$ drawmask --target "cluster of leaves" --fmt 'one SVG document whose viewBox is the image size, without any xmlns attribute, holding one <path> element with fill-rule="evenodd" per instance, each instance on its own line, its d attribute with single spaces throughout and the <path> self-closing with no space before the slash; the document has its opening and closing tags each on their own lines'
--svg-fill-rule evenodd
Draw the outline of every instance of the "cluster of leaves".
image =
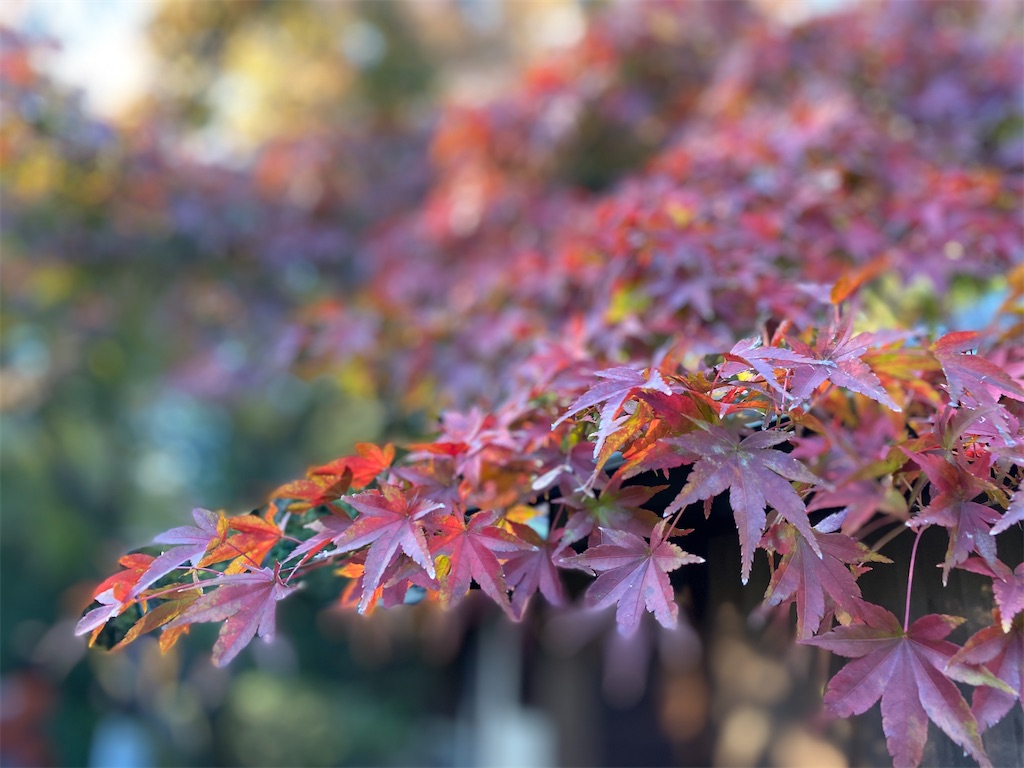
<svg viewBox="0 0 1024 768">
<path fill-rule="evenodd" d="M 495 405 L 520 383 L 545 375 L 526 360 L 543 346 L 557 344 L 608 366 L 645 356 L 673 343 L 696 355 L 716 353 L 755 331 L 766 318 L 812 321 L 814 300 L 807 283 L 829 286 L 841 275 L 865 267 L 898 275 L 901 287 L 926 278 L 944 297 L 954 279 L 985 279 L 1005 273 L 1019 254 L 1020 147 L 1020 111 L 1014 75 L 1020 44 L 1017 38 L 992 39 L 992 25 L 975 18 L 977 9 L 947 4 L 872 5 L 838 20 L 821 20 L 787 32 L 776 30 L 740 3 L 687 4 L 687 9 L 645 3 L 643 10 L 623 9 L 591 30 L 579 48 L 527 75 L 522 89 L 488 108 L 451 111 L 439 124 L 433 146 L 435 180 L 420 208 L 383 226 L 364 242 L 365 270 L 356 298 L 338 297 L 307 309 L 297 361 L 311 370 L 347 365 L 369 373 L 386 399 L 416 407 Z M 555 171 L 553 159 L 574 152 L 597 158 L 583 138 L 585 117 L 636 103 L 669 125 L 640 161 L 620 168 L 616 186 L 597 195 Z M 933 91 L 947 94 L 966 128 L 950 137 L 913 106 Z M 637 132 L 640 118 L 628 111 L 629 129 L 608 117 L 603 124 L 621 144 Z M 673 67 L 707 72 L 700 95 L 683 97 L 685 76 Z M 1000 164 L 961 138 L 972 127 L 982 147 L 999 148 Z M 899 322 L 936 322 L 949 308 L 940 303 L 928 317 L 917 311 Z M 985 143 L 993 120 L 1004 126 L 998 144 Z M 933 45 L 957 52 L 946 58 L 930 55 Z M 543 131 L 550 123 L 564 126 L 556 136 Z M 832 65 L 823 51 L 843 51 Z"/>
<path fill-rule="evenodd" d="M 1020 40 L 998 34 L 977 7 L 940 4 L 867 5 L 844 17 L 779 31 L 739 4 L 670 6 L 643 4 L 594 28 L 576 51 L 528 78 L 522 93 L 473 115 L 458 113 L 436 133 L 437 180 L 421 207 L 366 237 L 358 295 L 311 307 L 300 325 L 302 363 L 364 368 L 388 398 L 451 403 L 433 440 L 395 448 L 368 444 L 273 491 L 259 512 L 237 517 L 196 509 L 195 524 L 157 537 L 158 550 L 127 555 L 123 570 L 100 585 L 78 631 L 97 637 L 107 625 L 134 618 L 118 645 L 158 628 L 166 647 L 196 622 L 223 622 L 213 661 L 225 665 L 255 636 L 272 636 L 276 603 L 291 594 L 311 571 L 329 567 L 348 581 L 341 603 L 362 613 L 421 600 L 455 606 L 475 584 L 514 620 L 523 617 L 537 591 L 553 606 L 568 602 L 563 570 L 594 575 L 583 599 L 591 608 L 612 608 L 621 633 L 635 632 L 645 612 L 670 627 L 679 613 L 670 573 L 702 562 L 688 551 L 680 519 L 725 495 L 738 531 L 743 582 L 763 552 L 772 573 L 764 604 L 796 613 L 795 639 L 852 658 L 829 683 L 824 703 L 843 718 L 881 704 L 885 735 L 896 765 L 920 763 L 930 719 L 981 764 L 988 763 L 981 735 L 1020 702 L 1024 648 L 1024 567 L 1009 558 L 1024 517 L 1024 405 L 1021 305 L 1024 285 L 1021 194 L 1014 67 Z M 910 616 L 914 561 L 891 563 L 885 545 L 932 527 L 944 528 L 949 542 L 941 574 L 966 569 L 992 580 L 992 622 L 959 647 L 945 639 L 964 619 L 943 615 Z M 1009 273 L 1002 307 L 981 331 L 951 330 L 942 301 L 932 332 L 920 310 L 883 328 L 857 325 L 883 274 L 901 287 L 926 278 L 940 296 L 965 280 L 988 281 Z M 571 136 L 586 137 L 594 114 L 635 116 L 630 96 L 645 94 L 641 109 L 667 124 L 640 153 L 649 158 L 603 193 L 558 165 Z M 902 619 L 864 598 L 857 579 L 877 567 L 907 586 Z M 657 488 L 634 482 L 681 469 L 688 477 L 672 502 L 653 509 Z M 709 48 L 707 24 L 687 25 L 688 14 L 728 16 L 731 32 Z M 675 64 L 692 66 L 695 85 L 674 91 Z M 597 83 L 576 75 L 599 59 Z M 702 55 L 675 58 L 682 39 Z M 561 126 L 554 139 L 523 128 Z M 975 686 L 970 705 L 957 684 Z"/>
<path fill-rule="evenodd" d="M 1024 623 L 1024 565 L 1011 570 L 997 554 L 1001 534 L 1017 535 L 1024 515 L 1024 493 L 1019 487 L 1023 386 L 1005 370 L 1021 368 L 1004 334 L 949 333 L 928 347 L 893 334 L 854 333 L 837 308 L 833 325 L 741 340 L 711 369 L 689 370 L 669 358 L 642 369 L 624 366 L 605 371 L 560 414 L 557 405 L 580 388 L 574 376 L 489 412 L 447 413 L 437 439 L 413 446 L 396 464 L 392 446 L 360 445 L 357 455 L 337 459 L 272 492 L 264 514 L 232 517 L 196 509 L 196 527 L 177 528 L 156 538 L 161 553 L 127 555 L 121 571 L 96 588 L 97 606 L 79 623 L 79 632 L 97 634 L 108 620 L 137 605 L 144 612 L 119 643 L 163 626 L 161 646 L 172 644 L 191 623 L 224 620 L 213 661 L 227 664 L 254 636 L 272 636 L 275 602 L 287 596 L 310 570 L 329 567 L 350 580 L 341 602 L 364 612 L 426 598 L 450 607 L 465 597 L 473 581 L 514 620 L 522 617 L 536 591 L 554 606 L 566 601 L 560 569 L 598 573 L 583 599 L 592 608 L 615 606 L 620 632 L 634 632 L 645 609 L 666 627 L 675 624 L 678 611 L 668 573 L 702 560 L 685 552 L 678 514 L 727 492 L 741 543 L 744 582 L 758 550 L 766 551 L 773 573 L 766 604 L 797 607 L 797 639 L 864 660 L 848 664 L 830 683 L 825 702 L 841 715 L 863 712 L 880 697 L 891 751 L 899 764 L 919 761 L 929 717 L 982 763 L 986 760 L 979 732 L 1001 719 L 1019 699 Z M 890 520 L 901 530 L 942 526 L 950 539 L 942 571 L 964 567 L 993 579 L 994 621 L 960 648 L 942 639 L 963 619 L 929 614 L 910 625 L 861 597 L 856 578 L 876 563 L 889 563 L 878 545 L 866 547 L 864 537 Z M 644 507 L 658 489 L 626 484 L 636 475 L 690 465 L 689 480 L 660 516 Z M 952 680 L 979 685 L 970 708 Z"/>
</svg>

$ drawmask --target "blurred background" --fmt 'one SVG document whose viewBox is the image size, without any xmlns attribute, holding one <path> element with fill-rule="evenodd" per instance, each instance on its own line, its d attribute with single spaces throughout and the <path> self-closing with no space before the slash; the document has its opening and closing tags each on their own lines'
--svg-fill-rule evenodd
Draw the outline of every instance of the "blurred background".
<svg viewBox="0 0 1024 768">
<path fill-rule="evenodd" d="M 380 332 L 396 338 L 413 331 L 377 325 L 358 312 L 367 276 L 367 240 L 431 198 L 431 189 L 498 175 L 530 188 L 541 177 L 571 197 L 603 190 L 667 142 L 709 78 L 712 63 L 741 26 L 764 13 L 779 28 L 848 5 L 840 1 L 712 3 L 684 25 L 646 12 L 636 29 L 622 29 L 632 55 L 615 77 L 608 77 L 607 50 L 626 44 L 614 35 L 587 39 L 587 28 L 606 5 L 574 1 L 279 2 L 275 0 L 8 0 L 0 5 L 2 306 L 0 306 L 0 766 L 848 764 L 838 744 L 851 737 L 844 724 L 801 726 L 815 699 L 792 681 L 816 659 L 807 648 L 782 650 L 788 636 L 778 627 L 775 645 L 745 641 L 744 613 L 762 594 L 754 588 L 711 618 L 720 643 L 705 658 L 698 633 L 685 625 L 668 633 L 651 622 L 630 642 L 608 632 L 611 617 L 533 615 L 512 629 L 489 608 L 469 599 L 453 615 L 411 607 L 357 619 L 327 608 L 341 587 L 327 578 L 281 606 L 278 640 L 255 644 L 227 670 L 214 669 L 207 660 L 216 627 L 202 626 L 162 657 L 150 637 L 117 654 L 89 652 L 72 627 L 118 556 L 183 520 L 191 507 L 245 512 L 276 486 L 368 440 L 401 440 L 430 432 L 440 404 L 467 402 L 485 379 L 471 366 L 442 393 L 418 368 L 370 372 Z M 549 108 L 527 148 L 488 142 L 496 135 L 525 136 L 532 104 L 581 89 L 583 106 L 571 119 Z M 345 334 L 344 345 L 310 349 L 309 325 Z M 689 45 L 670 62 L 645 54 L 645 34 L 664 46 Z M 445 226 L 465 232 L 475 214 L 455 207 Z M 786 704 L 792 720 L 769 726 L 763 711 Z M 513 96 L 486 112 L 479 109 L 512 89 Z M 565 52 L 591 41 L 560 70 Z"/>
</svg>

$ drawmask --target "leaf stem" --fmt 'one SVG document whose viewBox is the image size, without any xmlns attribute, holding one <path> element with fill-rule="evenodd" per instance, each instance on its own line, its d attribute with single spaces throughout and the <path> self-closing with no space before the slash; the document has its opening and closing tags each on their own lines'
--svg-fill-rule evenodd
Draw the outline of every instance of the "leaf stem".
<svg viewBox="0 0 1024 768">
<path fill-rule="evenodd" d="M 922 526 L 918 531 L 912 549 L 909 568 L 906 595 L 906 601 L 903 628 L 904 633 L 908 631 L 909 622 L 911 598 L 912 587 L 916 557 L 918 546 L 922 533 L 926 526 Z"/>
<path fill-rule="evenodd" d="M 671 531 L 675 530 L 677 524 L 685 507 L 685 506 L 677 510 L 673 516 L 669 525 L 666 529 L 666 541 L 671 534 Z"/>
</svg>

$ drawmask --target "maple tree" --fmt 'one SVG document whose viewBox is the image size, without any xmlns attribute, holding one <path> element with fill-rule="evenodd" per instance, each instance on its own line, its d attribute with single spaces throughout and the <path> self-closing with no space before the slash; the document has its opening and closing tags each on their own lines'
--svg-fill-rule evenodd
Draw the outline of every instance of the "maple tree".
<svg viewBox="0 0 1024 768">
<path fill-rule="evenodd" d="M 1014 69 L 1021 42 L 1011 34 L 981 47 L 986 18 L 969 7 L 950 20 L 925 4 L 870 5 L 788 31 L 770 30 L 746 5 L 645 6 L 595 25 L 575 50 L 526 74 L 522 89 L 497 105 L 447 114 L 434 136 L 435 177 L 424 202 L 365 235 L 366 262 L 351 294 L 305 308 L 293 326 L 292 363 L 301 368 L 358 368 L 384 396 L 407 407 L 441 406 L 440 434 L 395 448 L 368 444 L 273 490 L 256 516 L 195 511 L 196 527 L 176 528 L 154 539 L 159 548 L 122 558 L 124 570 L 100 584 L 77 630 L 96 639 L 109 622 L 135 610 L 140 616 L 119 644 L 158 628 L 166 648 L 192 623 L 224 621 L 212 659 L 226 665 L 252 638 L 273 636 L 275 609 L 312 571 L 327 567 L 349 583 L 341 602 L 361 613 L 418 601 L 454 606 L 475 584 L 513 619 L 522 619 L 538 594 L 555 606 L 569 601 L 563 572 L 576 569 L 594 576 L 581 601 L 592 609 L 614 608 L 619 633 L 634 634 L 645 611 L 666 627 L 680 618 L 672 574 L 716 565 L 687 552 L 681 516 L 727 501 L 738 533 L 744 584 L 758 559 L 772 572 L 764 606 L 796 613 L 794 640 L 852 658 L 829 681 L 823 704 L 842 718 L 880 706 L 884 732 L 895 765 L 920 764 L 931 721 L 982 765 L 989 764 L 982 735 L 1020 702 L 1024 565 L 1012 561 L 1024 510 L 1024 403 L 1022 162 L 1008 126 L 1020 120 Z M 926 528 L 946 529 L 943 581 L 957 568 L 982 575 L 992 583 L 993 620 L 960 646 L 946 639 L 964 620 L 943 614 L 909 615 L 918 541 Z M 601 180 L 563 163 L 586 145 L 587 121 L 606 113 L 612 127 L 649 117 L 655 124 L 634 161 Z M 924 308 L 892 297 L 925 280 L 936 297 L 964 284 L 1003 290 L 1002 306 L 974 330 L 955 329 L 946 304 L 930 328 Z M 870 569 L 885 569 L 906 592 L 904 621 L 865 597 L 857 580 Z M 546 125 L 558 100 L 579 103 L 573 130 L 535 145 L 523 125 Z M 660 51 L 679 67 L 683 42 L 697 49 L 692 72 L 628 67 Z M 909 563 L 887 556 L 885 546 L 896 536 L 917 537 Z M 673 501 L 654 506 L 661 478 L 686 473 Z M 715 61 L 702 37 L 734 36 L 733 53 Z M 945 55 L 907 59 L 907 43 Z M 670 13 L 691 13 L 693 24 L 664 25 Z M 900 78 L 879 73 L 879 62 L 892 62 Z M 974 686 L 970 705 L 960 686 Z"/>
</svg>

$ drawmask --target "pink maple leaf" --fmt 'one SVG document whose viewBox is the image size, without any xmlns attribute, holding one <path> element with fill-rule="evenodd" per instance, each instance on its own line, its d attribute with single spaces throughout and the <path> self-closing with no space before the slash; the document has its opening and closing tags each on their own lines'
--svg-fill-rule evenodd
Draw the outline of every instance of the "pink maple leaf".
<svg viewBox="0 0 1024 768">
<path fill-rule="evenodd" d="M 204 588 L 217 587 L 198 598 L 176 618 L 165 626 L 167 631 L 193 623 L 224 621 L 213 650 L 212 659 L 216 666 L 225 666 L 257 635 L 269 642 L 274 637 L 276 603 L 295 590 L 283 584 L 275 571 L 269 568 L 262 568 L 251 572 L 223 576 L 200 583 Z"/>
<path fill-rule="evenodd" d="M 972 698 L 972 711 L 977 719 L 979 730 L 983 731 L 999 722 L 1017 702 L 1024 710 L 1024 699 L 1020 696 L 1024 682 L 1024 621 L 1015 621 L 1009 630 L 996 626 L 986 627 L 972 636 L 947 664 L 947 674 L 956 679 L 972 683 L 976 682 L 973 668 L 981 667 L 1005 685 L 1005 690 L 989 684 L 977 685 Z"/>
<path fill-rule="evenodd" d="M 598 609 L 617 604 L 616 619 L 619 631 L 627 635 L 636 631 L 645 608 L 653 614 L 660 624 L 668 628 L 674 627 L 678 619 L 678 610 L 668 573 L 685 564 L 705 562 L 702 558 L 685 552 L 678 546 L 669 542 L 664 533 L 665 523 L 661 522 L 654 528 L 649 541 L 633 533 L 611 529 L 599 529 L 604 543 L 592 547 L 573 559 L 574 563 L 601 574 L 587 590 L 585 600 L 587 605 Z"/>
<path fill-rule="evenodd" d="M 565 591 L 554 560 L 564 546 L 560 530 L 552 531 L 546 541 L 530 526 L 510 521 L 511 528 L 521 540 L 532 545 L 533 548 L 513 553 L 504 563 L 505 582 L 513 591 L 511 602 L 512 612 L 516 619 L 521 619 L 525 612 L 530 597 L 539 590 L 551 605 L 559 606 L 565 603 Z"/>
<path fill-rule="evenodd" d="M 950 396 L 954 402 L 960 402 L 965 391 L 970 393 L 979 403 L 993 405 L 997 403 L 1000 393 L 1024 402 L 1024 388 L 1000 367 L 983 357 L 964 353 L 976 347 L 979 335 L 976 331 L 947 333 L 929 348 L 941 365 L 946 378 Z"/>
<path fill-rule="evenodd" d="M 890 397 L 870 367 L 860 359 L 870 346 L 898 338 L 898 334 L 885 334 L 861 333 L 852 338 L 852 318 L 848 317 L 845 321 L 830 328 L 828 333 L 820 333 L 813 348 L 798 339 L 787 339 L 793 349 L 805 357 L 826 363 L 815 367 L 801 366 L 795 370 L 792 379 L 791 394 L 799 401 L 810 396 L 819 385 L 828 380 L 836 385 L 867 396 L 898 412 L 902 410 Z"/>
<path fill-rule="evenodd" d="M 227 519 L 213 511 L 197 508 L 192 511 L 196 527 L 186 526 L 174 528 L 155 537 L 154 542 L 161 544 L 170 544 L 177 545 L 155 558 L 136 583 L 129 596 L 136 597 L 150 585 L 187 562 L 197 565 L 210 547 L 223 539 L 227 532 Z"/>
<path fill-rule="evenodd" d="M 905 632 L 895 616 L 882 608 L 864 603 L 858 613 L 867 623 L 836 627 L 826 634 L 803 641 L 852 658 L 830 681 L 823 702 L 837 716 L 844 718 L 863 713 L 881 699 L 883 727 L 889 751 L 897 768 L 919 766 L 926 742 L 929 718 L 983 766 L 991 766 L 984 749 L 975 717 L 956 685 L 943 671 L 959 648 L 943 639 L 965 620 L 957 617 L 931 614 L 918 619 Z"/>
<path fill-rule="evenodd" d="M 1011 624 L 1017 615 L 1024 612 L 1024 563 L 1019 564 L 1014 571 L 998 559 L 990 562 L 977 558 L 968 558 L 960 567 L 966 570 L 991 577 L 994 598 L 1001 614 L 1003 631 L 1009 633 Z"/>
<path fill-rule="evenodd" d="M 990 564 L 997 560 L 996 541 L 990 533 L 992 526 L 1001 519 L 995 509 L 971 500 L 985 491 L 987 480 L 974 473 L 982 470 L 976 466 L 965 467 L 940 455 L 919 453 L 903 448 L 903 452 L 921 467 L 930 481 L 933 493 L 930 503 L 908 524 L 917 529 L 934 523 L 948 529 L 949 543 L 943 567 L 943 584 L 947 584 L 949 569 L 964 562 L 972 551 L 978 553 Z"/>
<path fill-rule="evenodd" d="M 399 487 L 383 484 L 380 490 L 366 491 L 344 499 L 361 514 L 334 540 L 339 554 L 369 546 L 363 578 L 363 590 L 358 611 L 365 613 L 386 569 L 400 552 L 404 552 L 433 578 L 435 573 L 421 521 L 431 511 L 442 508 L 442 504 L 416 498 L 410 500 Z"/>
<path fill-rule="evenodd" d="M 789 480 L 820 484 L 821 480 L 813 474 L 797 459 L 770 447 L 789 440 L 788 433 L 771 430 L 756 433 L 742 439 L 723 427 L 701 423 L 702 429 L 680 437 L 665 439 L 689 455 L 701 457 L 694 464 L 686 484 L 666 510 L 666 515 L 697 501 L 712 498 L 729 488 L 730 501 L 739 534 L 742 553 L 742 580 L 744 584 L 748 581 L 755 548 L 765 530 L 767 521 L 765 509 L 769 504 L 802 534 L 816 554 L 820 556 L 817 540 L 813 536 L 804 503 L 790 484 Z"/>
<path fill-rule="evenodd" d="M 861 599 L 861 592 L 849 565 L 858 565 L 870 560 L 888 560 L 873 553 L 862 544 L 843 534 L 812 529 L 812 533 L 821 553 L 819 558 L 806 539 L 798 534 L 792 526 L 782 525 L 774 537 L 778 551 L 784 556 L 773 574 L 766 595 L 767 605 L 779 605 L 786 601 L 795 601 L 797 608 L 797 634 L 803 639 L 817 632 L 829 606 L 837 606 L 849 613 L 856 613 Z"/>
</svg>

